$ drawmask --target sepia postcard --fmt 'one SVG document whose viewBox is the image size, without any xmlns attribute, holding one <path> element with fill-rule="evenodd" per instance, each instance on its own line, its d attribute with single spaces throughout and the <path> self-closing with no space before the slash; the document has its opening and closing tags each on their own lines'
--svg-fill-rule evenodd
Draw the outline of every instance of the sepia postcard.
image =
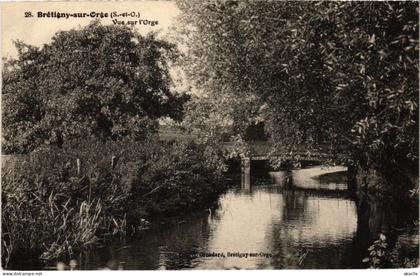
<svg viewBox="0 0 420 276">
<path fill-rule="evenodd" d="M 3 275 L 39 275 L 65 270 L 88 271 L 201 270 L 307 270 L 354 270 L 416 276 L 419 269 L 419 1 L 321 1 L 177 0 L 173 1 L 65 1 L 1 2 L 2 67 L 1 85 L 1 262 Z"/>
</svg>

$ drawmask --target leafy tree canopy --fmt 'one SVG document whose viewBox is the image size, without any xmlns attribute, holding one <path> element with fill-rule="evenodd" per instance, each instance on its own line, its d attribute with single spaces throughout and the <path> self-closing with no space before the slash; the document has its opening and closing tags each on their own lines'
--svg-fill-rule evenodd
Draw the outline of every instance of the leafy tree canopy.
<svg viewBox="0 0 420 276">
<path fill-rule="evenodd" d="M 231 119 L 247 118 L 248 122 L 263 120 L 275 145 L 292 150 L 303 144 L 309 149 L 316 150 L 321 147 L 335 153 L 349 153 L 358 165 L 386 164 L 393 166 L 403 160 L 418 160 L 418 2 L 324 2 L 272 1 L 212 1 L 201 3 L 186 1 L 177 1 L 182 12 L 178 29 L 179 41 L 186 53 L 182 61 L 188 78 L 211 97 L 227 99 L 214 101 L 215 110 L 219 109 Z"/>
<path fill-rule="evenodd" d="M 2 97 L 3 123 L 3 149 L 8 153 L 25 153 L 33 150 L 42 145 L 51 144 L 61 145 L 64 141 L 75 138 L 88 137 L 117 140 L 126 137 L 140 139 L 156 128 L 158 117 L 169 116 L 179 120 L 182 115 L 182 103 L 186 100 L 186 96 L 180 96 L 170 91 L 171 80 L 168 68 L 178 55 L 174 45 L 158 39 L 152 34 L 145 37 L 128 27 L 114 26 L 104 26 L 95 21 L 84 28 L 58 32 L 52 37 L 52 41 L 40 48 L 16 42 L 19 57 L 6 61 L 3 72 L 3 93 Z"/>
</svg>

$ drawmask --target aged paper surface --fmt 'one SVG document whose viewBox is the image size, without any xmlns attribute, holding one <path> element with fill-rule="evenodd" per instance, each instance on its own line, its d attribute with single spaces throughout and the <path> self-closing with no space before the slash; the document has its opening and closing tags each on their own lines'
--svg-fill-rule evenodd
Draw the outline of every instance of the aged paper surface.
<svg viewBox="0 0 420 276">
<path fill-rule="evenodd" d="M 110 270 L 271 270 L 393 268 L 406 275 L 418 274 L 418 4 L 405 2 L 388 2 L 196 1 L 1 2 L 2 52 L 2 267 L 5 271 Z"/>
</svg>

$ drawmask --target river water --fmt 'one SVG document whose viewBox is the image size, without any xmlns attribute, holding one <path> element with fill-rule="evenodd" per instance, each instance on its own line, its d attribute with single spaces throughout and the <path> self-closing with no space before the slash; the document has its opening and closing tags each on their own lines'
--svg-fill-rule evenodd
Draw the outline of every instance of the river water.
<svg viewBox="0 0 420 276">
<path fill-rule="evenodd" d="M 346 170 L 342 167 L 313 167 L 301 170 L 272 172 L 268 173 L 271 179 L 266 181 L 266 185 L 255 186 L 250 189 L 232 188 L 220 197 L 216 208 L 196 212 L 185 218 L 175 220 L 170 223 L 153 223 L 153 227 L 121 240 L 113 241 L 104 248 L 84 253 L 79 258 L 80 269 L 98 269 L 106 267 L 113 269 L 144 270 L 149 269 L 255 269 L 308 268 L 354 268 L 359 267 L 364 248 L 357 241 L 356 234 L 358 226 L 356 203 L 346 194 L 344 178 L 325 178 L 318 176 Z"/>
</svg>

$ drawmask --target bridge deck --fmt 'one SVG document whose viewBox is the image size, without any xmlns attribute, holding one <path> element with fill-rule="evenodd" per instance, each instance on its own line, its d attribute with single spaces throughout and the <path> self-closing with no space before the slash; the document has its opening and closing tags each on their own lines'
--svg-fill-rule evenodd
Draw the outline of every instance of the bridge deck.
<svg viewBox="0 0 420 276">
<path fill-rule="evenodd" d="M 298 146 L 292 151 L 285 149 L 274 149 L 274 147 L 271 143 L 267 142 L 250 142 L 245 149 L 247 152 L 245 155 L 253 160 L 266 160 L 271 158 L 282 157 L 286 157 L 302 159 L 309 160 L 327 160 L 333 157 L 338 157 L 331 154 L 326 150 L 311 151 L 306 149 L 304 145 Z M 232 143 L 224 143 L 223 147 L 227 151 L 234 151 L 238 147 Z M 346 156 L 344 153 L 337 156 L 341 158 L 345 158 Z"/>
<path fill-rule="evenodd" d="M 301 159 L 310 160 L 326 160 L 330 159 L 334 156 L 327 153 L 326 147 L 317 151 L 309 150 L 303 145 L 296 146 L 293 152 L 287 149 L 280 149 L 274 150 L 274 145 L 267 141 L 251 141 L 244 144 L 242 150 L 245 154 L 247 156 L 253 160 L 267 160 L 270 158 L 283 157 L 288 156 Z M 161 140 L 194 140 L 198 138 L 196 136 L 179 131 L 161 130 L 159 134 Z M 238 144 L 231 142 L 224 142 L 222 146 L 226 152 L 238 152 Z M 346 155 L 340 155 L 340 158 L 346 158 Z"/>
</svg>

